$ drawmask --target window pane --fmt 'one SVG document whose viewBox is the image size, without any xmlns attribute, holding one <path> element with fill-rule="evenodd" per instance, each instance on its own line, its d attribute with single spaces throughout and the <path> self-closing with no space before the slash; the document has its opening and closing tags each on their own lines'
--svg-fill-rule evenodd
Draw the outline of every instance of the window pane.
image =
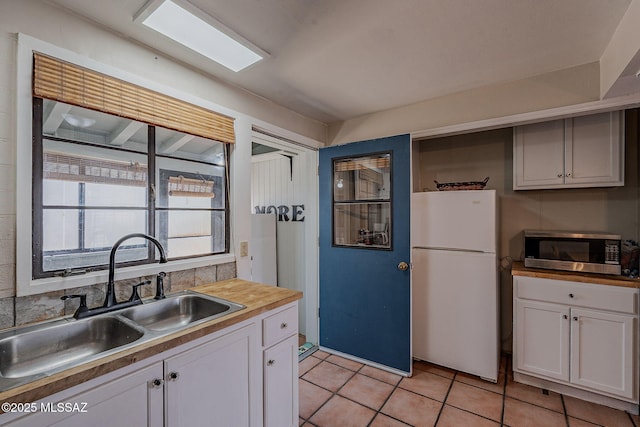
<svg viewBox="0 0 640 427">
<path fill-rule="evenodd" d="M 169 256 L 173 258 L 212 253 L 211 246 L 211 239 L 209 235 L 205 237 L 170 238 L 169 237 L 167 248 L 170 255 Z"/>
<path fill-rule="evenodd" d="M 99 248 L 111 248 L 114 243 L 120 238 L 125 235 L 133 233 L 147 233 L 146 211 L 128 210 L 85 210 L 85 234 L 84 245 L 87 250 Z M 139 244 L 143 244 L 143 239 L 139 239 Z M 127 241 L 128 245 L 135 244 Z"/>
<path fill-rule="evenodd" d="M 147 153 L 147 126 L 143 123 L 59 102 L 45 99 L 43 103 L 43 135 L 107 146 L 122 148 Z"/>
<path fill-rule="evenodd" d="M 334 162 L 334 201 L 379 200 L 390 200 L 390 153 L 384 154 L 339 160 Z"/>
<path fill-rule="evenodd" d="M 168 258 L 174 258 L 195 255 L 204 255 L 214 253 L 220 253 L 225 251 L 225 232 L 224 211 L 205 211 L 171 210 L 157 212 L 157 223 L 160 240 L 167 250 Z"/>
<path fill-rule="evenodd" d="M 156 127 L 156 153 L 161 156 L 179 159 L 192 160 L 223 166 L 225 165 L 224 150 L 224 144 L 220 142 L 159 127 Z"/>
<path fill-rule="evenodd" d="M 43 205 L 80 206 L 102 206 L 145 207 L 147 203 L 147 161 L 144 155 L 56 141 L 47 140 L 43 142 L 44 157 L 43 162 Z"/>
<path fill-rule="evenodd" d="M 52 271 L 73 268 L 91 267 L 108 264 L 110 249 L 117 240 L 124 235 L 135 232 L 146 232 L 146 211 L 92 210 L 82 211 L 78 209 L 44 209 L 43 214 L 43 244 L 44 248 L 43 259 L 43 271 Z M 132 239 L 125 242 L 117 254 L 117 262 L 146 259 L 148 255 L 147 242 L 143 239 Z M 84 219 L 84 234 L 82 242 L 80 237 L 82 232 L 80 225 Z"/>
<path fill-rule="evenodd" d="M 168 237 L 173 238 L 197 236 L 211 236 L 212 223 L 211 225 L 211 211 L 168 211 Z"/>
<path fill-rule="evenodd" d="M 333 192 L 334 196 L 333 233 L 333 244 L 342 246 L 365 247 L 381 249 L 391 249 L 391 152 L 377 154 L 334 160 L 333 165 Z"/>
<path fill-rule="evenodd" d="M 43 251 L 58 251 L 76 249 L 79 247 L 79 220 L 80 216 L 78 210 L 65 209 L 59 210 L 47 209 L 43 211 Z"/>
<path fill-rule="evenodd" d="M 78 182 L 54 180 L 50 179 L 43 179 L 43 205 L 48 206 L 77 206 L 79 203 L 80 187 Z"/>
<path fill-rule="evenodd" d="M 136 207 L 145 207 L 147 204 L 147 189 L 144 187 L 138 187 L 122 185 L 108 184 L 87 183 L 85 189 L 85 206 L 107 206 Z"/>
<path fill-rule="evenodd" d="M 390 248 L 391 243 L 390 226 L 390 203 L 386 202 L 382 203 L 361 203 L 339 204 L 334 204 L 334 244 L 338 245 L 361 246 L 380 248 Z"/>
<path fill-rule="evenodd" d="M 225 205 L 225 171 L 223 167 L 167 158 L 157 158 L 158 175 L 156 206 L 162 207 L 192 209 L 199 208 L 223 209 Z"/>
<path fill-rule="evenodd" d="M 109 263 L 110 250 L 97 251 L 82 253 L 80 257 L 77 253 L 70 252 L 54 253 L 45 253 L 43 257 L 43 271 L 54 271 L 67 269 L 84 268 L 106 265 Z M 116 260 L 117 263 L 129 261 L 133 261 L 146 259 L 148 254 L 148 248 L 146 244 L 142 246 L 123 246 L 117 251 Z"/>
</svg>

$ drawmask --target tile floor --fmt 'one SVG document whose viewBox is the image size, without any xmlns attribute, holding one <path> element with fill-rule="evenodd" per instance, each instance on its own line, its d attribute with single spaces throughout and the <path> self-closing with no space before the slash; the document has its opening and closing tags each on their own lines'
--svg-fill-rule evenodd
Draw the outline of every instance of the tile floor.
<svg viewBox="0 0 640 427">
<path fill-rule="evenodd" d="M 614 427 L 640 427 L 640 417 L 631 414 L 513 382 L 511 374 L 505 376 L 505 372 L 510 372 L 510 360 L 506 356 L 502 359 L 499 381 L 495 384 L 470 375 L 422 362 L 415 362 L 413 378 L 405 378 L 321 351 L 317 351 L 299 363 L 300 418 L 298 426 L 311 427 L 356 427 L 360 426 L 381 427 L 411 426 L 466 427 L 502 426 L 587 427 L 601 426 Z"/>
</svg>

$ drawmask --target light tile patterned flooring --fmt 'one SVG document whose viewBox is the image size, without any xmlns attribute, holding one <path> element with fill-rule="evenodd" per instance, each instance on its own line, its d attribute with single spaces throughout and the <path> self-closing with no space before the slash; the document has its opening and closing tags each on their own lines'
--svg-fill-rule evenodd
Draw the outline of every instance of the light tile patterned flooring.
<svg viewBox="0 0 640 427">
<path fill-rule="evenodd" d="M 414 362 L 413 377 L 405 378 L 321 351 L 317 351 L 299 363 L 300 418 L 299 425 L 306 427 L 381 427 L 412 426 L 467 427 L 501 426 L 586 427 L 602 426 L 613 427 L 640 427 L 640 420 L 638 416 L 551 392 L 545 393 L 540 389 L 513 382 L 509 357 L 503 356 L 498 384 L 485 381 L 477 377 L 423 362 Z"/>
</svg>

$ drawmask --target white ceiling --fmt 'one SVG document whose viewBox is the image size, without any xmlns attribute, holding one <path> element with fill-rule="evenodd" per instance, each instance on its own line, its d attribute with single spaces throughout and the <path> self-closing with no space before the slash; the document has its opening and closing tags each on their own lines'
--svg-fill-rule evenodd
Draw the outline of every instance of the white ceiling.
<svg viewBox="0 0 640 427">
<path fill-rule="evenodd" d="M 59 5 L 193 67 L 310 117 L 327 123 L 349 119 L 369 113 L 405 105 L 476 87 L 534 76 L 599 60 L 631 0 L 283 0 L 191 0 L 192 4 L 203 10 L 269 53 L 270 57 L 239 73 L 234 73 L 132 21 L 147 0 L 50 0 Z"/>
</svg>

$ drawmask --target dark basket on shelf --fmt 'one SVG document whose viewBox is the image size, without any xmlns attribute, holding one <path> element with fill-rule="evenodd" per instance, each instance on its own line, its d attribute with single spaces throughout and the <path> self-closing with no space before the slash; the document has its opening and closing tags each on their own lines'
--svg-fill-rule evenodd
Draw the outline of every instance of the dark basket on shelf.
<svg viewBox="0 0 640 427">
<path fill-rule="evenodd" d="M 441 183 L 434 180 L 436 187 L 439 191 L 446 191 L 469 190 L 480 190 L 484 189 L 486 185 L 489 180 L 489 177 L 487 177 L 482 181 L 459 182 Z"/>
</svg>

